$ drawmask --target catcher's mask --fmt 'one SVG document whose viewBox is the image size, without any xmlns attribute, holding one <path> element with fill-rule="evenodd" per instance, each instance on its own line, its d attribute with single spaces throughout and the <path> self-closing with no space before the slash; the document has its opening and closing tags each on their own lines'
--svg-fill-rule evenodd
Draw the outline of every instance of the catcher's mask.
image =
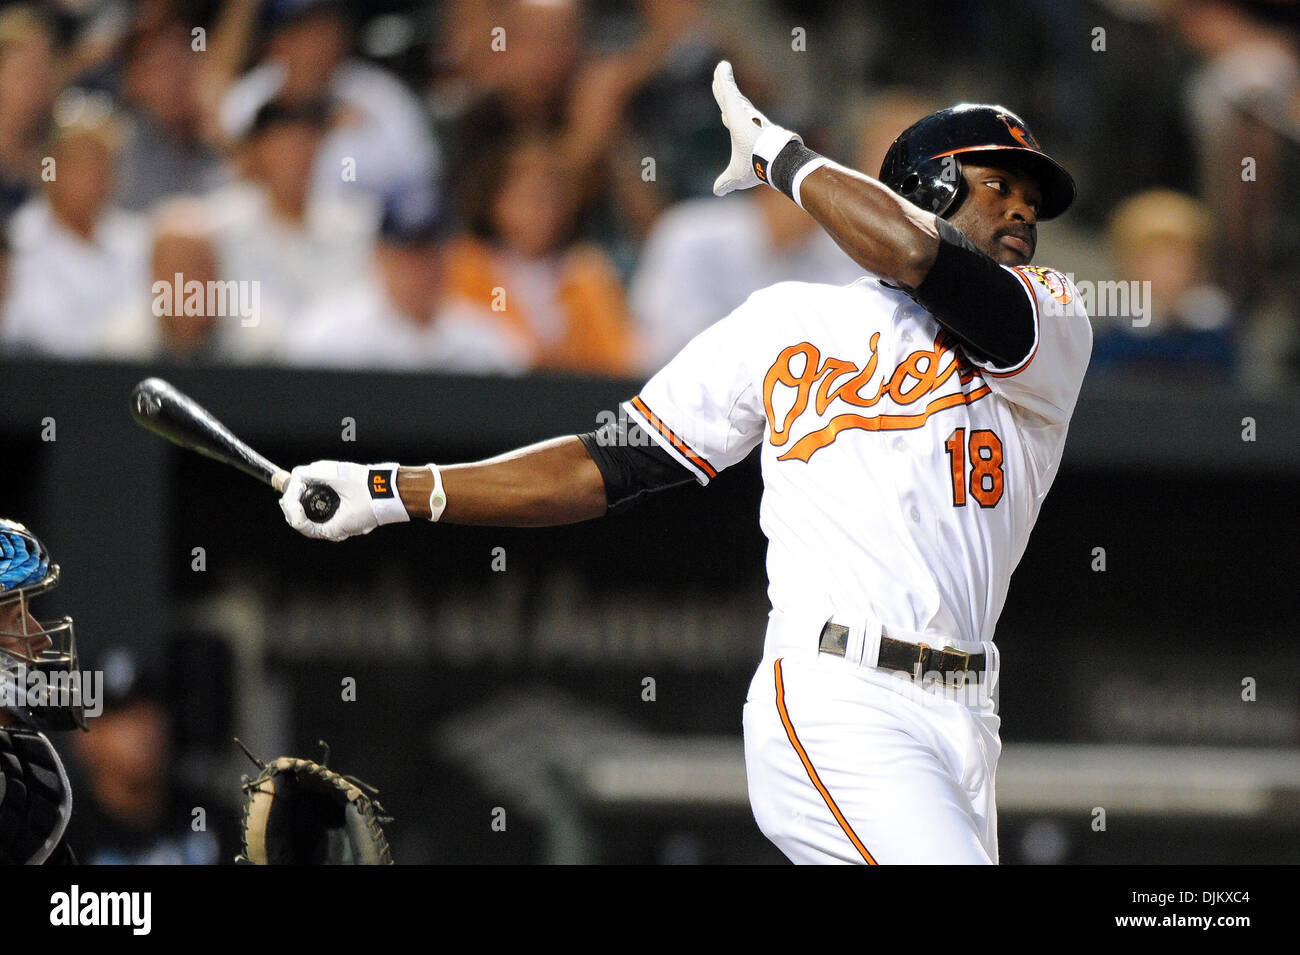
<svg viewBox="0 0 1300 955">
<path fill-rule="evenodd" d="M 65 617 L 57 621 L 38 622 L 29 609 L 32 599 L 53 589 L 60 580 L 59 566 L 52 563 L 45 547 L 23 524 L 0 518 L 0 706 L 25 725 L 44 731 L 60 731 L 86 727 L 72 617 Z"/>
</svg>

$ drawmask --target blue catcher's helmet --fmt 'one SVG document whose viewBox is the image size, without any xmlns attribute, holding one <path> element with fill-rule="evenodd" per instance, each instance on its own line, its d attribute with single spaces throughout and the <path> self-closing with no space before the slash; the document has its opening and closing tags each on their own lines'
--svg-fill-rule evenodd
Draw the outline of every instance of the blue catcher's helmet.
<svg viewBox="0 0 1300 955">
<path fill-rule="evenodd" d="M 22 723 L 40 730 L 65 730 L 85 726 L 73 622 L 69 616 L 53 622 L 38 622 L 30 611 L 30 600 L 53 589 L 58 584 L 60 571 L 39 539 L 20 523 L 0 517 L 0 706 Z"/>
</svg>

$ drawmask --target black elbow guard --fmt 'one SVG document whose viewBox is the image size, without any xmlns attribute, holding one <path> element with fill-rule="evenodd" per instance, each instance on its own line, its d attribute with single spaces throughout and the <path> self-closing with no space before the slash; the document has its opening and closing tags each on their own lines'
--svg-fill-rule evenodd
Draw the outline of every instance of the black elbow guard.
<svg viewBox="0 0 1300 955">
<path fill-rule="evenodd" d="M 604 482 L 608 510 L 612 513 L 623 511 L 643 495 L 693 481 L 694 476 L 633 421 L 620 414 L 617 422 L 608 423 L 594 431 L 578 436 L 601 473 Z"/>
<path fill-rule="evenodd" d="M 1006 367 L 1017 364 L 1030 353 L 1035 341 L 1034 307 L 1027 297 L 1023 285 L 1009 272 L 971 243 L 962 232 L 943 219 L 937 219 L 941 242 L 935 261 L 925 278 L 912 294 L 913 299 L 928 310 L 937 321 L 957 337 L 974 358 Z"/>
</svg>

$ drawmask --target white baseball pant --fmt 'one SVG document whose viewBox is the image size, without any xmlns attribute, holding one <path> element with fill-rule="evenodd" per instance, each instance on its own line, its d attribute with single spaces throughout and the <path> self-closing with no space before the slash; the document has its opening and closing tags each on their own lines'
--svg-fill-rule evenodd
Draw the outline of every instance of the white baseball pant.
<svg viewBox="0 0 1300 955">
<path fill-rule="evenodd" d="M 981 692 L 956 692 L 930 679 L 920 682 L 862 663 L 861 645 L 866 644 L 866 659 L 873 660 L 870 635 L 844 658 L 816 652 L 820 626 L 802 627 L 797 641 L 786 639 L 775 613 L 764 657 L 752 681 L 743 716 L 748 789 L 755 818 L 762 832 L 795 863 L 888 864 L 996 864 L 998 857 L 994 779 L 1001 747 L 996 703 L 989 692 L 996 681 L 997 655 L 991 644 L 975 644 L 990 654 L 992 677 Z"/>
</svg>

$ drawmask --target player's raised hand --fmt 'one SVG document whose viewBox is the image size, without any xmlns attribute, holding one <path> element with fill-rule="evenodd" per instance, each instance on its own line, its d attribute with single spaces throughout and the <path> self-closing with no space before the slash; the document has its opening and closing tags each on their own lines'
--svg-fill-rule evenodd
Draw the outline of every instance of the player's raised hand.
<svg viewBox="0 0 1300 955">
<path fill-rule="evenodd" d="M 281 496 L 280 505 L 288 524 L 305 536 L 338 542 L 353 536 L 368 534 L 380 525 L 411 520 L 396 491 L 397 463 L 367 465 L 345 462 L 323 460 L 294 468 Z M 313 522 L 307 517 L 301 502 L 304 491 L 312 484 L 325 484 L 338 493 L 339 503 L 336 513 L 324 523 Z"/>
<path fill-rule="evenodd" d="M 750 188 L 767 180 L 767 163 L 792 139 L 799 139 L 797 135 L 769 121 L 738 89 L 731 64 L 723 59 L 715 69 L 712 90 L 721 112 L 722 121 L 730 133 L 732 150 L 729 165 L 714 183 L 714 194 L 721 197 L 734 190 Z"/>
</svg>

